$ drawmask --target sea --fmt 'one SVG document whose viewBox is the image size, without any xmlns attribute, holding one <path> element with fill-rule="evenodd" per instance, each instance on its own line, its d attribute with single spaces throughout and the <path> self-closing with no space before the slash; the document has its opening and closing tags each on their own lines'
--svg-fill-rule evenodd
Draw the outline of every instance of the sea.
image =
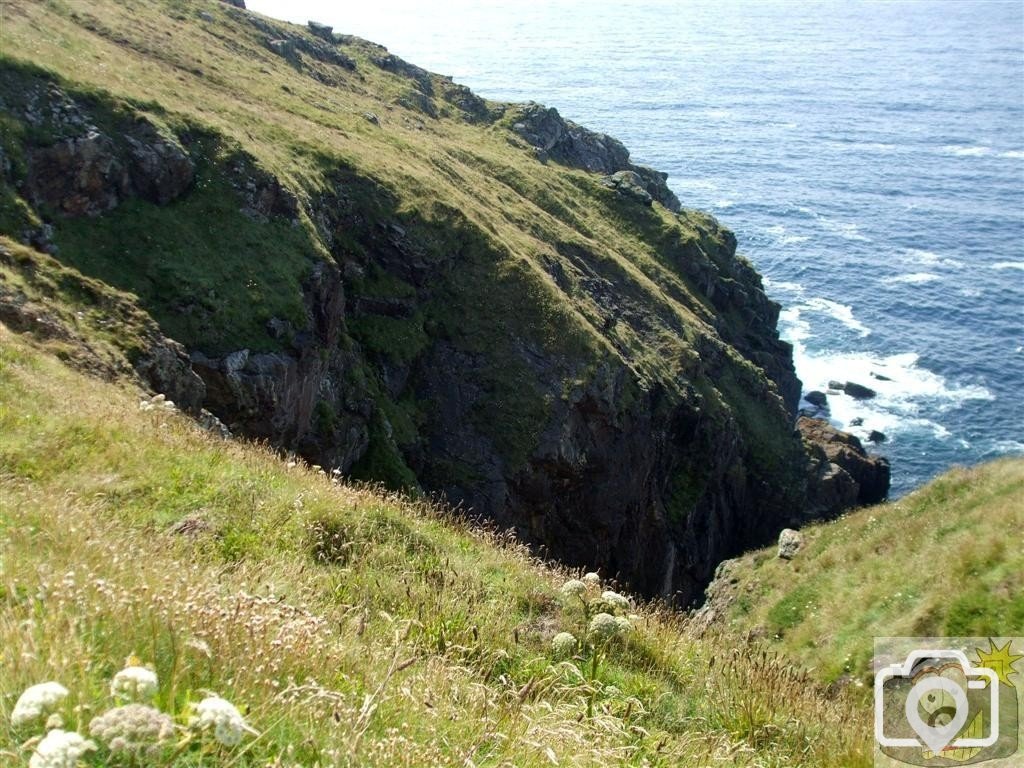
<svg viewBox="0 0 1024 768">
<path fill-rule="evenodd" d="M 489 99 L 554 105 L 564 117 L 623 140 L 635 161 L 664 170 L 684 206 L 709 211 L 737 234 L 739 249 L 764 276 L 767 293 L 782 305 L 780 333 L 793 344 L 797 370 L 806 391 L 827 391 L 831 382 L 856 382 L 877 391 L 869 400 L 829 392 L 829 418 L 866 440 L 873 430 L 886 436 L 869 450 L 888 456 L 893 468 L 892 496 L 901 496 L 952 465 L 971 465 L 1000 456 L 1024 453 L 1024 2 L 960 0 L 832 1 L 522 0 L 344 3 L 315 0 L 249 0 L 250 9 L 300 23 L 314 19 L 385 45 L 395 54 L 433 71 L 448 74 Z"/>
</svg>

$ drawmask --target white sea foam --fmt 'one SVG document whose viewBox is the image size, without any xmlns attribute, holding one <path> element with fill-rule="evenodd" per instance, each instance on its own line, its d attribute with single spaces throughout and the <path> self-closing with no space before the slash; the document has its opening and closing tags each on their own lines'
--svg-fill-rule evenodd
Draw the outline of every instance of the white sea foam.
<svg viewBox="0 0 1024 768">
<path fill-rule="evenodd" d="M 986 146 L 960 145 L 946 145 L 942 148 L 945 153 L 963 157 L 979 157 L 989 155 L 993 153 L 993 149 Z"/>
<path fill-rule="evenodd" d="M 913 273 L 899 275 L 890 279 L 888 283 L 919 284 L 941 280 L 940 276 L 933 273 L 921 272 Z"/>
<path fill-rule="evenodd" d="M 844 239 L 852 241 L 857 241 L 870 242 L 871 239 L 859 232 L 859 227 L 856 223 L 837 221 L 821 215 L 816 215 L 816 219 L 824 229 Z"/>
<path fill-rule="evenodd" d="M 994 440 L 983 456 L 1004 455 L 1013 455 L 1024 454 L 1024 442 L 1006 439 L 1008 440 Z"/>
<path fill-rule="evenodd" d="M 762 279 L 766 289 L 770 291 L 776 290 L 790 292 L 802 296 L 805 292 L 805 287 L 799 283 L 787 281 L 774 280 L 766 276 Z"/>
<path fill-rule="evenodd" d="M 854 317 L 852 307 L 824 298 L 816 297 L 810 299 L 805 303 L 804 308 L 825 314 L 838 321 L 849 329 L 859 333 L 863 338 L 871 334 L 870 329 Z"/>
<path fill-rule="evenodd" d="M 808 241 L 810 238 L 807 236 L 789 234 L 785 226 L 780 224 L 769 226 L 766 231 L 775 239 L 778 244 L 783 245 L 788 245 L 797 244 Z"/>
<path fill-rule="evenodd" d="M 1024 270 L 1024 261 L 1003 261 L 992 264 L 991 268 L 998 270 L 1011 269 Z"/>
<path fill-rule="evenodd" d="M 716 201 L 713 203 L 714 207 L 724 209 L 733 207 L 734 201 L 727 199 L 722 199 Z"/>
<path fill-rule="evenodd" d="M 842 151 L 850 151 L 879 152 L 883 153 L 890 152 L 896 149 L 896 144 L 877 142 L 830 142 L 829 146 Z"/>
<path fill-rule="evenodd" d="M 992 401 L 994 397 L 986 387 L 976 384 L 951 384 L 944 377 L 919 366 L 919 357 L 915 352 L 883 356 L 868 352 L 809 352 L 804 342 L 810 333 L 786 322 L 782 324 L 784 334 L 794 345 L 794 361 L 805 390 L 827 391 L 830 381 L 855 382 L 875 390 L 876 397 L 860 401 L 841 392 L 831 392 L 828 396 L 831 420 L 839 427 L 864 438 L 874 429 L 891 436 L 900 434 L 929 433 L 934 439 L 944 440 L 951 437 L 950 431 L 938 421 L 920 416 L 926 403 L 941 413 L 957 408 L 966 400 Z M 855 419 L 861 420 L 859 424 L 853 425 Z"/>
<path fill-rule="evenodd" d="M 1024 158 L 1024 150 L 1010 150 L 999 153 L 999 157 L 1005 158 L 1016 159 L 1020 159 Z"/>
<path fill-rule="evenodd" d="M 963 262 L 955 259 L 944 257 L 939 254 L 927 250 L 911 248 L 902 251 L 902 256 L 904 261 L 923 266 L 940 266 L 954 268 L 961 268 L 965 266 Z"/>
</svg>

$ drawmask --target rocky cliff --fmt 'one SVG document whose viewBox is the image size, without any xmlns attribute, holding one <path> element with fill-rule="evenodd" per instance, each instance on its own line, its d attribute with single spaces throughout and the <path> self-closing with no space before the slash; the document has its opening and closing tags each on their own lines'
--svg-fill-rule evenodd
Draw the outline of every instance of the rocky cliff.
<svg viewBox="0 0 1024 768">
<path fill-rule="evenodd" d="M 564 120 L 553 108 L 489 103 L 448 79 L 407 64 L 376 45 L 313 24 L 308 29 L 274 22 L 227 3 L 118 3 L 102 0 L 86 10 L 13 1 L 3 68 L 0 231 L 56 258 L 66 267 L 130 293 L 156 323 L 124 351 L 147 384 L 189 408 L 210 410 L 238 434 L 265 440 L 350 476 L 433 493 L 512 529 L 551 556 L 619 576 L 644 594 L 696 600 L 721 559 L 771 539 L 780 529 L 858 500 L 831 481 L 838 457 L 806 449 L 793 423 L 800 390 L 788 346 L 777 337 L 778 306 L 766 298 L 758 274 L 736 251 L 735 237 L 707 215 L 683 209 L 659 172 L 633 163 L 622 143 Z M 9 319 L 31 304 L 15 285 L 0 292 Z M 33 282 L 32 260 L 21 260 L 21 280 Z"/>
</svg>

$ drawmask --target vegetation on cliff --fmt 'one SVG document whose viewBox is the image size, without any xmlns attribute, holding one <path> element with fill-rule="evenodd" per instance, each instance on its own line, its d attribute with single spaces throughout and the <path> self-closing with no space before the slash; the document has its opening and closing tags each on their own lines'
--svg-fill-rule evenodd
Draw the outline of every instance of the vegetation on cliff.
<svg viewBox="0 0 1024 768">
<path fill-rule="evenodd" d="M 621 143 L 562 119 L 554 109 L 488 102 L 449 80 L 402 61 L 377 45 L 327 30 L 279 23 L 224 2 L 102 0 L 89 4 L 13 0 L 5 5 L 0 96 L 0 232 L 136 299 L 159 331 L 140 340 L 159 343 L 159 353 L 137 350 L 145 383 L 193 412 L 206 407 L 238 434 L 265 440 L 343 474 L 444 495 L 571 564 L 597 566 L 620 575 L 643 593 L 695 600 L 721 558 L 771 539 L 781 526 L 839 510 L 808 505 L 807 485 L 831 474 L 826 460 L 815 475 L 791 426 L 799 390 L 788 345 L 777 338 L 778 306 L 766 299 L 758 274 L 736 251 L 736 239 L 709 216 L 680 207 L 658 172 L 632 163 Z M 35 279 L 22 259 L 20 286 Z"/>
<path fill-rule="evenodd" d="M 85 754 L 85 765 L 131 764 L 128 752 L 113 753 L 102 738 L 119 718 L 103 714 L 123 701 L 111 693 L 111 680 L 128 659 L 155 672 L 158 687 L 148 704 L 174 719 L 174 732 L 147 758 L 146 765 L 414 766 L 431 765 L 705 766 L 711 756 L 748 766 L 846 766 L 871 764 L 865 714 L 845 696 L 826 696 L 789 664 L 752 648 L 733 653 L 731 640 L 713 644 L 687 638 L 681 615 L 636 603 L 623 610 L 623 597 L 606 596 L 602 612 L 618 612 L 631 630 L 606 641 L 589 632 L 579 598 L 560 589 L 572 574 L 540 563 L 508 537 L 472 528 L 444 511 L 383 493 L 332 482 L 326 474 L 254 446 L 213 436 L 173 409 L 140 404 L 139 389 L 78 374 L 55 357 L 63 342 L 33 343 L 0 327 L 0 628 L 0 761 L 25 765 L 43 725 L 10 720 L 18 696 L 31 685 L 53 680 L 70 691 L 55 707 L 66 729 L 94 738 L 98 749 Z M 250 729 L 233 748 L 190 726 L 197 704 L 215 694 L 238 707 Z M 563 631 L 586 642 L 568 648 Z"/>
<path fill-rule="evenodd" d="M 792 560 L 778 558 L 774 548 L 757 550 L 723 563 L 709 591 L 708 611 L 718 626 L 756 637 L 790 657 L 802 659 L 822 682 L 853 684 L 870 691 L 873 637 L 1011 636 L 1024 634 L 1024 556 L 1018 532 L 1024 529 L 1024 460 L 1009 458 L 971 469 L 956 468 L 898 501 L 860 509 L 832 522 L 802 529 L 803 544 Z"/>
</svg>

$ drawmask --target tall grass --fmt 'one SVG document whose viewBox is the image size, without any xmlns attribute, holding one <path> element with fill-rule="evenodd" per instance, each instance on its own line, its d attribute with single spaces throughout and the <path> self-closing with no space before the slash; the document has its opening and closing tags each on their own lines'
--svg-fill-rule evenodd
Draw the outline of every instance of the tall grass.
<svg viewBox="0 0 1024 768">
<path fill-rule="evenodd" d="M 543 565 L 505 535 L 473 526 L 436 507 L 333 482 L 321 472 L 281 458 L 267 449 L 213 438 L 173 411 L 139 409 L 137 395 L 128 388 L 87 379 L 0 328 L 0 688 L 0 754 L 13 765 L 26 764 L 33 733 L 11 727 L 8 716 L 23 688 L 54 679 L 72 691 L 61 710 L 66 728 L 86 733 L 90 719 L 112 706 L 108 681 L 130 655 L 155 669 L 160 683 L 155 705 L 174 717 L 184 740 L 192 705 L 213 692 L 237 704 L 257 733 L 232 750 L 200 739 L 164 752 L 163 765 L 480 766 L 732 765 L 867 765 L 866 732 L 847 698 L 829 698 L 791 667 L 724 638 L 707 643 L 686 639 L 682 618 L 653 606 L 638 606 L 630 639 L 604 647 L 599 665 L 586 645 L 572 659 L 555 659 L 549 641 L 560 630 L 581 633 L 579 608 L 558 593 L 569 573 Z M 111 764 L 102 748 L 85 759 L 90 766 Z"/>
</svg>

